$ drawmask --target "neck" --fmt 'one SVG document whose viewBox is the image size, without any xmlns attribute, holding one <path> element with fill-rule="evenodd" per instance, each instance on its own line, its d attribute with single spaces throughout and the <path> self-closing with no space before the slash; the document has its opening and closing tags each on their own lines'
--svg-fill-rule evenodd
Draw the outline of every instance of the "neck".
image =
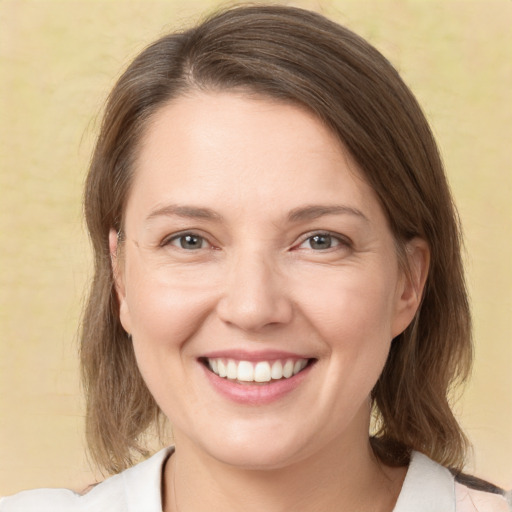
<svg viewBox="0 0 512 512">
<path fill-rule="evenodd" d="M 197 450 L 187 439 L 176 439 L 176 451 L 170 459 L 165 469 L 164 488 L 164 512 L 233 512 L 241 510 L 248 512 L 281 512 L 297 509 L 303 512 L 332 512 L 342 510 L 373 512 L 392 512 L 406 472 L 406 468 L 388 468 L 375 458 L 367 438 L 358 444 L 353 442 L 347 447 L 339 439 L 299 462 L 278 469 L 262 470 L 238 468 L 214 459 Z"/>
</svg>

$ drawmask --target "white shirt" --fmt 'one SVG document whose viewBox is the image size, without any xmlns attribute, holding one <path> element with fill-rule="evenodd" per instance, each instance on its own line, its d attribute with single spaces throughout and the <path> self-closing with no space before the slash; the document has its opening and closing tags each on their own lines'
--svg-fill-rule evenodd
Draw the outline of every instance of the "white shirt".
<svg viewBox="0 0 512 512">
<path fill-rule="evenodd" d="M 40 489 L 21 492 L 13 496 L 0 499 L 0 512 L 162 512 L 161 495 L 162 471 L 166 460 L 173 452 L 173 447 L 162 450 L 147 460 L 119 474 L 107 479 L 93 488 L 88 493 L 81 495 L 65 489 Z M 410 464 L 400 494 L 393 512 L 511 512 L 512 508 L 504 496 L 480 491 L 476 491 L 456 482 L 451 472 L 419 452 L 413 452 Z"/>
</svg>

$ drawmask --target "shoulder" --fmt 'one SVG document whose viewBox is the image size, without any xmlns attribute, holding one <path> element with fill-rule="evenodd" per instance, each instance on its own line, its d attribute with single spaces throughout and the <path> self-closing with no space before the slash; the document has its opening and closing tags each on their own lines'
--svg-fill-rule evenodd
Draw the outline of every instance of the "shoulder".
<svg viewBox="0 0 512 512">
<path fill-rule="evenodd" d="M 126 504 L 121 474 L 107 479 L 94 487 L 88 492 L 84 494 L 79 494 L 67 489 L 36 489 L 21 492 L 12 496 L 0 499 L 0 512 L 77 512 L 83 510 L 109 510 L 109 512 L 121 512 L 126 510 Z"/>
<path fill-rule="evenodd" d="M 94 487 L 85 494 L 79 494 L 66 489 L 39 489 L 21 492 L 15 495 L 0 499 L 0 512 L 76 512 L 88 510 L 115 512 L 159 512 L 161 508 L 161 478 L 163 465 L 172 452 L 172 447 L 159 452 L 147 460 L 119 474 L 109 478 Z"/>
<path fill-rule="evenodd" d="M 393 512 L 430 512 L 434 511 L 453 512 L 512 512 L 512 508 L 507 502 L 506 495 L 498 489 L 491 486 L 492 492 L 483 489 L 479 490 L 475 489 L 474 479 L 459 479 L 462 481 L 456 481 L 456 477 L 447 469 L 421 453 L 413 452 L 410 465 L 400 494 Z"/>
<path fill-rule="evenodd" d="M 65 512 L 63 511 L 74 512 L 77 508 L 77 500 L 79 495 L 69 490 L 63 489 L 38 489 L 36 490 L 24 491 L 12 496 L 0 498 L 0 512 Z"/>
</svg>

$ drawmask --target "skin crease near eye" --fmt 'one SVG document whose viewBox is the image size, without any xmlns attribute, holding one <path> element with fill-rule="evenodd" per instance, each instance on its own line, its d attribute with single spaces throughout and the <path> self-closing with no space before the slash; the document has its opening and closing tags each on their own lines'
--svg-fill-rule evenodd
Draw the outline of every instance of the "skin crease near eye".
<svg viewBox="0 0 512 512">
<path fill-rule="evenodd" d="M 326 486 L 342 481 L 360 500 L 354 511 L 369 504 L 375 496 L 385 496 L 390 511 L 404 478 L 404 468 L 385 468 L 373 458 L 368 438 L 370 416 L 369 395 L 383 369 L 392 339 L 409 325 L 419 305 L 428 267 L 428 249 L 424 241 L 414 238 L 406 248 L 412 269 L 408 278 L 399 266 L 393 236 L 379 202 L 348 153 L 330 131 L 312 114 L 299 107 L 239 93 L 194 93 L 175 99 L 156 113 L 144 136 L 125 213 L 122 257 L 117 259 L 117 235 L 110 233 L 122 325 L 131 334 L 139 368 L 152 394 L 172 425 L 177 449 L 166 471 L 166 488 L 173 488 L 184 510 L 208 510 L 208 503 L 200 501 L 226 474 L 234 481 L 236 471 L 266 472 L 283 485 L 285 475 L 315 469 L 317 481 Z M 319 510 L 334 510 L 335 502 L 318 502 Z M 187 487 L 186 482 L 202 482 L 196 492 Z M 293 369 L 291 378 L 284 378 L 286 364 Z M 322 499 L 338 499 L 337 493 L 327 493 Z"/>
</svg>

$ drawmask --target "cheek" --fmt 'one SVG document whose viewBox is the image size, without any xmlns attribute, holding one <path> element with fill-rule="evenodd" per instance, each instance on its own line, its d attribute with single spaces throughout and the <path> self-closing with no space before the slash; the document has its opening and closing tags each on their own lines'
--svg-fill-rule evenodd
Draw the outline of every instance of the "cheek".
<svg viewBox="0 0 512 512">
<path fill-rule="evenodd" d="M 392 269 L 388 272 L 362 271 L 358 268 L 337 269 L 325 276 L 301 276 L 300 289 L 297 293 L 299 303 L 305 316 L 314 324 L 316 329 L 323 334 L 323 338 L 331 341 L 333 348 L 339 343 L 348 346 L 353 345 L 358 349 L 367 343 L 391 341 L 395 305 L 396 285 Z"/>
<path fill-rule="evenodd" d="M 190 280 L 178 278 L 171 272 L 160 269 L 155 272 L 139 272 L 141 267 L 132 268 L 126 291 L 126 304 L 132 327 L 133 344 L 138 367 L 145 382 L 160 407 L 169 418 L 186 418 L 189 410 L 197 400 L 189 388 L 192 378 L 190 374 L 190 361 L 195 358 L 191 351 L 194 345 L 189 343 L 210 313 L 212 301 L 212 286 L 208 286 L 203 280 Z M 182 402 L 185 396 L 188 403 Z"/>
<path fill-rule="evenodd" d="M 341 268 L 310 280 L 304 275 L 297 286 L 296 293 L 302 314 L 322 344 L 321 359 L 323 379 L 315 400 L 320 408 L 329 411 L 329 419 L 326 423 L 326 428 L 331 428 L 334 436 L 340 426 L 360 410 L 367 410 L 365 403 L 369 407 L 368 399 L 384 367 L 389 351 L 392 338 L 391 331 L 395 282 L 386 272 L 375 272 L 363 271 L 359 268 Z"/>
<path fill-rule="evenodd" d="M 324 393 L 319 395 L 327 397 L 334 395 L 339 398 L 333 403 L 327 404 L 334 414 L 345 415 L 347 404 L 359 404 L 368 398 L 380 375 L 387 359 L 392 339 L 392 328 L 396 281 L 384 272 L 362 272 L 359 268 L 348 269 L 340 269 L 324 279 L 315 279 L 316 285 L 304 279 L 301 294 L 301 302 L 303 314 L 319 335 L 328 363 Z"/>
<path fill-rule="evenodd" d="M 140 340 L 141 350 L 153 350 L 158 347 L 165 348 L 173 347 L 180 349 L 187 340 L 210 313 L 212 306 L 215 283 L 201 275 L 194 275 L 189 279 L 181 273 L 174 272 L 170 269 L 162 268 L 148 270 L 148 266 L 139 261 L 133 261 L 132 265 L 127 265 L 126 294 L 125 300 L 127 313 L 132 327 L 132 334 L 134 339 Z"/>
</svg>

